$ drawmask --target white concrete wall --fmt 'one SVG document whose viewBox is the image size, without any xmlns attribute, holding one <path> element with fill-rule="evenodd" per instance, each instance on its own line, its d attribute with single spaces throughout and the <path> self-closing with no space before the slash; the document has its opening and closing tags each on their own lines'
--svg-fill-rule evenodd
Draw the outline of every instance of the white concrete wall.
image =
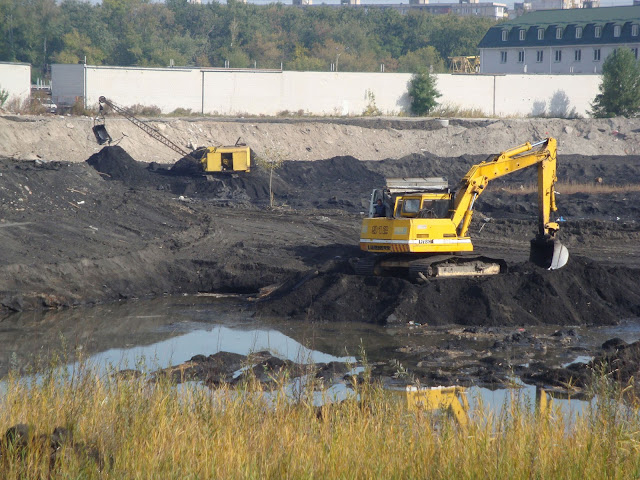
<svg viewBox="0 0 640 480">
<path fill-rule="evenodd" d="M 407 110 L 409 105 L 407 90 L 411 74 L 390 74 L 331 72 L 265 72 L 237 71 L 233 72 L 215 71 L 204 71 L 204 113 L 230 114 L 234 115 L 251 114 L 275 115 L 287 111 L 294 113 L 301 112 L 319 115 L 360 115 L 371 105 L 375 105 L 380 111 L 390 114 L 396 114 Z"/>
<path fill-rule="evenodd" d="M 437 102 L 442 105 L 447 105 L 464 109 L 478 109 L 488 115 L 494 115 L 494 90 L 495 76 L 470 75 L 437 74 L 435 76 L 437 80 L 436 87 L 441 94 Z"/>
<path fill-rule="evenodd" d="M 116 67 L 86 66 L 86 107 L 97 107 L 99 96 L 105 96 L 121 106 L 143 105 L 159 107 L 163 113 L 169 113 L 178 108 L 189 109 L 195 112 L 200 112 L 202 104 L 202 74 L 200 69 L 178 68 L 150 68 Z"/>
<path fill-rule="evenodd" d="M 577 76 L 565 75 L 508 75 L 506 76 L 495 76 L 496 84 L 496 107 L 495 114 L 499 116 L 513 115 L 522 116 L 546 114 L 556 116 L 564 116 L 574 111 L 585 117 L 591 109 L 591 103 L 599 92 L 598 88 L 601 82 L 601 75 L 581 75 Z M 540 110 L 544 103 L 544 111 Z"/>
<path fill-rule="evenodd" d="M 0 62 L 0 89 L 5 90 L 10 94 L 6 102 L 17 101 L 23 102 L 30 98 L 31 86 L 31 68 L 30 64 L 20 63 L 10 63 Z"/>
<path fill-rule="evenodd" d="M 169 113 L 178 108 L 189 109 L 196 113 L 228 115 L 276 115 L 284 112 L 320 115 L 360 115 L 369 107 L 374 106 L 384 114 L 398 114 L 409 110 L 408 84 L 411 78 L 411 74 L 328 72 L 295 72 L 177 68 L 155 69 L 73 65 L 68 68 L 52 68 L 55 101 L 57 92 L 65 92 L 66 97 L 85 96 L 88 107 L 97 107 L 98 98 L 102 95 L 123 106 L 142 105 L 159 107 L 163 113 Z M 599 75 L 462 75 L 440 74 L 435 76 L 440 94 L 439 103 L 463 109 L 478 109 L 487 115 L 506 116 L 525 116 L 534 114 L 566 112 L 587 115 L 601 80 Z"/>
</svg>

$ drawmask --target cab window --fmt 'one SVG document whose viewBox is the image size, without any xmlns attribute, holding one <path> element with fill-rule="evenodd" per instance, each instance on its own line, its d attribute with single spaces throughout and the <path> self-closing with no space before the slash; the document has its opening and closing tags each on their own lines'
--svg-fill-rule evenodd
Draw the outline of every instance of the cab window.
<svg viewBox="0 0 640 480">
<path fill-rule="evenodd" d="M 420 199 L 404 199 L 404 201 L 402 207 L 402 213 L 405 214 L 416 214 L 420 209 L 420 203 L 421 203 Z"/>
</svg>

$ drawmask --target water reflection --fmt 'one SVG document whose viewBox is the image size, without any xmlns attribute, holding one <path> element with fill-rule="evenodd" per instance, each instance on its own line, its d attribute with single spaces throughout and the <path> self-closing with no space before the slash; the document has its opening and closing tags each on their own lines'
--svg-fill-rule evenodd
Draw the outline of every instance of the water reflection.
<svg viewBox="0 0 640 480">
<path fill-rule="evenodd" d="M 47 312 L 30 312 L 10 315 L 0 320 L 0 378 L 7 374 L 10 368 L 27 366 L 38 357 L 46 358 L 63 350 L 70 365 L 75 361 L 74 354 L 80 350 L 87 363 L 100 369 L 110 366 L 120 369 L 139 367 L 141 358 L 148 369 L 162 368 L 184 362 L 199 354 L 207 356 L 223 351 L 245 355 L 254 351 L 268 350 L 280 357 L 299 363 L 340 361 L 355 362 L 355 356 L 362 348 L 372 362 L 393 359 L 399 348 L 413 348 L 412 340 L 421 348 L 434 350 L 443 343 L 451 341 L 444 331 L 435 329 L 427 335 L 415 336 L 404 326 L 387 328 L 357 323 L 315 323 L 256 318 L 251 305 L 239 299 L 217 299 L 209 297 L 171 297 L 149 301 L 132 301 L 95 307 Z M 466 390 L 471 409 L 479 403 L 497 412 L 509 401 L 514 392 L 506 389 L 492 390 L 475 387 Z M 601 340 L 618 334 L 626 339 L 640 337 L 640 329 L 636 321 L 613 327 L 604 327 L 592 330 L 593 337 L 583 341 L 589 345 L 598 345 Z M 584 407 L 583 402 L 558 398 L 553 402 L 567 412 L 580 412 Z M 535 387 L 520 384 L 521 395 L 534 405 L 536 397 Z M 589 357 L 563 349 L 568 362 L 585 362 Z M 484 340 L 480 337 L 470 339 L 477 346 Z M 553 332 L 554 326 L 547 326 L 548 334 Z"/>
<path fill-rule="evenodd" d="M 210 355 L 222 351 L 246 355 L 252 352 L 268 350 L 278 357 L 291 360 L 297 363 L 324 363 L 333 361 L 344 362 L 355 362 L 355 358 L 350 356 L 338 357 L 308 348 L 276 330 L 244 327 L 230 327 L 219 325 L 202 329 L 202 328 L 145 346 L 112 349 L 93 355 L 89 362 L 98 366 L 110 364 L 129 369 L 143 359 L 153 368 L 163 368 L 184 362 L 199 354 Z M 195 324 L 191 328 L 198 328 Z"/>
</svg>

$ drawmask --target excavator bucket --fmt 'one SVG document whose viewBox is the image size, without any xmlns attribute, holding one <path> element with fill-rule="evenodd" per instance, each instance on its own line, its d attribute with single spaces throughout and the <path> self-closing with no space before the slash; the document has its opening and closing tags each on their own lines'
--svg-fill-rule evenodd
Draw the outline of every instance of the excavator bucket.
<svg viewBox="0 0 640 480">
<path fill-rule="evenodd" d="M 539 266 L 550 270 L 554 270 L 562 268 L 567 263 L 569 258 L 569 254 L 568 250 L 561 242 L 556 239 L 536 238 L 531 241 L 530 257 L 530 261 Z"/>
<path fill-rule="evenodd" d="M 98 124 L 94 125 L 92 129 L 97 141 L 100 146 L 106 143 L 111 143 L 112 139 L 106 129 L 105 124 Z"/>
</svg>

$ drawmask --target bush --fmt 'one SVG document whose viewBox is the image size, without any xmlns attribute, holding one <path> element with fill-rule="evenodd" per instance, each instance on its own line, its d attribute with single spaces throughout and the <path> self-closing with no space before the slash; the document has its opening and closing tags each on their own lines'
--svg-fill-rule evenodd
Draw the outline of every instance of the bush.
<svg viewBox="0 0 640 480">
<path fill-rule="evenodd" d="M 162 113 L 160 108 L 154 105 L 147 106 L 147 105 L 136 104 L 126 109 L 131 115 L 138 116 L 158 116 Z"/>
<path fill-rule="evenodd" d="M 599 88 L 601 93 L 596 96 L 592 105 L 593 116 L 601 118 L 605 117 L 622 116 L 629 117 L 640 113 L 640 65 L 631 50 L 627 48 L 620 48 L 607 57 L 603 64 L 603 71 L 602 82 Z"/>
<path fill-rule="evenodd" d="M 436 78 L 427 72 L 422 72 L 413 75 L 409 85 L 409 95 L 411 99 L 411 112 L 416 115 L 427 115 L 434 108 L 438 105 L 436 99 L 442 95 L 436 90 Z"/>
<path fill-rule="evenodd" d="M 0 88 L 0 108 L 3 107 L 4 104 L 7 100 L 9 96 L 9 92 L 7 90 Z"/>
</svg>

